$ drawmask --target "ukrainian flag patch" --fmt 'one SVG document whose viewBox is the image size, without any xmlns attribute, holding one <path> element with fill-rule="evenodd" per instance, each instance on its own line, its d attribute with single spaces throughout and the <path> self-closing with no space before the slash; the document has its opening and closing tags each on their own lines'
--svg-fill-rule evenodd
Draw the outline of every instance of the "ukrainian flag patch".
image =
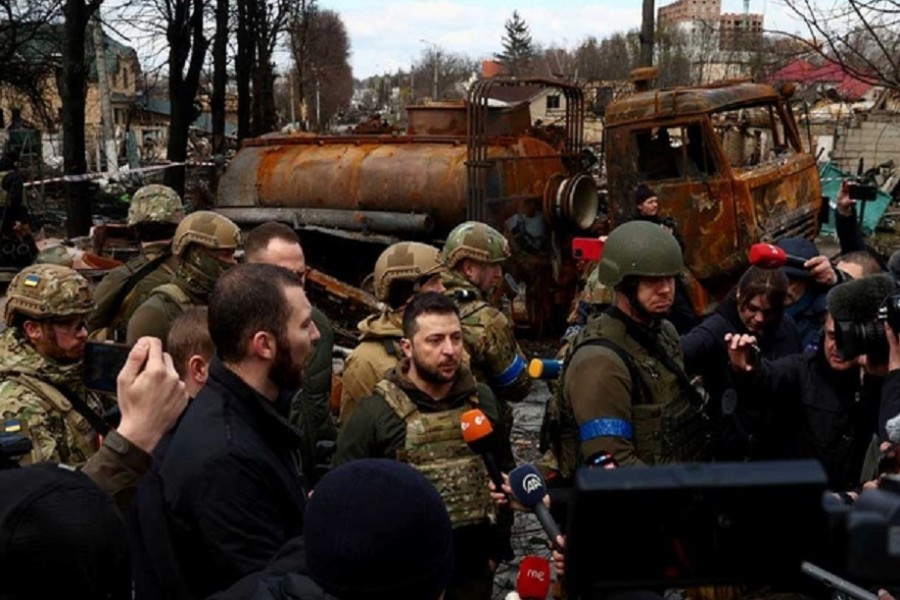
<svg viewBox="0 0 900 600">
<path fill-rule="evenodd" d="M 26 287 L 35 287 L 39 284 L 41 280 L 41 276 L 37 274 L 28 274 L 25 278 L 23 285 Z"/>
<path fill-rule="evenodd" d="M 18 433 L 22 431 L 22 424 L 20 420 L 16 419 L 12 419 L 3 421 L 3 433 Z"/>
</svg>

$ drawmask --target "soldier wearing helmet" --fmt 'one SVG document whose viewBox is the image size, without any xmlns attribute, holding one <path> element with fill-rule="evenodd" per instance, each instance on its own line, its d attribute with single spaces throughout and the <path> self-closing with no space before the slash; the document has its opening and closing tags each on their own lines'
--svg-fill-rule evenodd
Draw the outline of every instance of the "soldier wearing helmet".
<svg viewBox="0 0 900 600">
<path fill-rule="evenodd" d="M 125 264 L 110 271 L 96 287 L 95 296 L 97 306 L 88 317 L 88 327 L 92 337 L 124 342 L 126 337 L 127 324 L 133 314 L 155 288 L 169 282 L 177 269 L 178 259 L 171 253 L 171 240 L 178 225 L 184 217 L 182 201 L 176 191 L 164 185 L 152 184 L 141 187 L 131 199 L 127 221 L 141 245 L 140 254 Z"/>
<path fill-rule="evenodd" d="M 241 235 L 239 227 L 226 217 L 210 211 L 197 211 L 187 216 L 178 224 L 172 240 L 172 251 L 177 260 L 175 273 L 168 282 L 153 289 L 146 300 L 135 310 L 127 326 L 127 343 L 132 344 L 145 335 L 157 337 L 165 342 L 172 321 L 190 307 L 206 305 L 215 283 L 220 276 L 236 263 L 234 255 L 241 243 Z"/>
<path fill-rule="evenodd" d="M 511 326 L 504 314 L 486 301 L 487 297 L 502 278 L 502 263 L 510 257 L 509 243 L 500 232 L 482 223 L 469 221 L 457 226 L 449 234 L 443 249 L 443 255 L 449 269 L 444 280 L 447 294 L 453 298 L 459 307 L 463 330 L 465 347 L 470 355 L 472 370 L 478 380 L 490 386 L 503 406 L 504 418 L 508 426 L 512 426 L 512 411 L 506 403 L 520 401 L 528 394 L 531 384 L 523 354 L 516 340 Z"/>
<path fill-rule="evenodd" d="M 611 454 L 620 465 L 653 464 L 702 460 L 706 457 L 707 433 L 699 395 L 684 373 L 679 336 L 666 317 L 674 301 L 675 279 L 682 272 L 683 260 L 680 246 L 673 236 L 658 225 L 643 221 L 631 221 L 614 229 L 606 241 L 602 258 L 597 268 L 599 282 L 614 289 L 614 304 L 606 311 L 592 318 L 571 343 L 561 383 L 559 434 L 550 442 L 563 479 L 573 476 L 575 469 L 601 453 Z"/>
<path fill-rule="evenodd" d="M 428 291 L 444 293 L 441 275 L 446 270 L 438 250 L 431 246 L 417 242 L 401 242 L 389 246 L 377 259 L 374 269 L 374 291 L 377 298 L 386 304 L 386 310 L 368 317 L 359 323 L 358 327 L 362 334 L 361 341 L 346 360 L 342 383 L 340 422 L 345 423 L 360 400 L 372 395 L 376 386 L 387 371 L 395 366 L 403 356 L 399 342 L 403 338 L 402 317 L 404 308 L 417 294 Z"/>
<path fill-rule="evenodd" d="M 33 450 L 22 462 L 56 461 L 71 465 L 83 463 L 96 451 L 99 435 L 106 435 L 107 429 L 101 417 L 104 408 L 99 398 L 85 388 L 82 377 L 86 335 L 85 317 L 94 305 L 89 283 L 71 268 L 58 265 L 42 264 L 27 267 L 17 274 L 8 288 L 5 312 L 6 329 L 0 336 L 0 415 L 3 425 L 0 431 L 27 435 L 32 440 Z"/>
</svg>

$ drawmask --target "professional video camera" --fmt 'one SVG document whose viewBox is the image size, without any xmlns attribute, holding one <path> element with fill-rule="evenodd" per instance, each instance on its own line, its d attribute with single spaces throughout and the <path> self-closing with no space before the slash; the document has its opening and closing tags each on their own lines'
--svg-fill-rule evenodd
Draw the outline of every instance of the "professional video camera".
<svg viewBox="0 0 900 600">
<path fill-rule="evenodd" d="M 583 468 L 576 474 L 576 493 L 567 528 L 567 587 L 573 598 L 590 599 L 617 589 L 639 589 L 662 590 L 714 584 L 744 584 L 774 586 L 787 590 L 807 589 L 812 583 L 808 576 L 859 599 L 874 600 L 875 595 L 840 577 L 845 575 L 865 584 L 886 587 L 900 582 L 900 546 L 892 541 L 892 533 L 900 524 L 900 479 L 886 478 L 881 489 L 864 492 L 853 507 L 845 506 L 834 494 L 826 491 L 826 476 L 819 462 L 809 461 L 667 465 L 636 469 L 607 470 Z"/>
<path fill-rule="evenodd" d="M 886 358 L 889 350 L 883 325 L 886 321 L 896 332 L 900 332 L 900 295 L 895 281 L 886 275 L 866 278 L 837 286 L 829 293 L 828 302 L 829 309 L 835 318 L 835 339 L 838 350 L 845 359 L 851 359 L 864 354 L 877 360 Z"/>
<path fill-rule="evenodd" d="M 29 453 L 32 449 L 32 443 L 30 439 L 23 435 L 11 433 L 0 433 L 0 470 L 15 468 L 19 466 L 18 461 L 21 457 Z"/>
</svg>

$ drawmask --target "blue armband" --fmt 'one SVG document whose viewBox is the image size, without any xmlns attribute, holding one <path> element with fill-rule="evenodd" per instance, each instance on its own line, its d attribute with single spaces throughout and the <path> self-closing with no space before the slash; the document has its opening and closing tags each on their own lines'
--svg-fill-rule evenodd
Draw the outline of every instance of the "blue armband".
<svg viewBox="0 0 900 600">
<path fill-rule="evenodd" d="M 502 388 L 510 385 L 515 382 L 518 377 L 526 370 L 526 365 L 524 359 L 517 354 L 509 366 L 503 371 L 492 378 L 492 384 L 498 388 Z"/>
<path fill-rule="evenodd" d="M 631 439 L 633 435 L 633 428 L 631 423 L 623 419 L 613 418 L 598 418 L 586 422 L 581 425 L 579 429 L 580 442 L 584 443 L 597 438 L 604 437 L 622 437 L 627 439 Z"/>
</svg>

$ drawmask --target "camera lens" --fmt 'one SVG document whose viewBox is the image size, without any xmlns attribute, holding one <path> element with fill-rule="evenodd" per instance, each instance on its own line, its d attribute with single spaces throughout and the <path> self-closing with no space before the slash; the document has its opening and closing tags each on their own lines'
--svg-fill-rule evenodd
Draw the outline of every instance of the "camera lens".
<svg viewBox="0 0 900 600">
<path fill-rule="evenodd" d="M 886 344 L 883 327 L 879 320 L 862 322 L 844 321 L 835 322 L 835 340 L 838 351 L 843 359 L 849 360 L 865 354 L 879 353 Z"/>
</svg>

